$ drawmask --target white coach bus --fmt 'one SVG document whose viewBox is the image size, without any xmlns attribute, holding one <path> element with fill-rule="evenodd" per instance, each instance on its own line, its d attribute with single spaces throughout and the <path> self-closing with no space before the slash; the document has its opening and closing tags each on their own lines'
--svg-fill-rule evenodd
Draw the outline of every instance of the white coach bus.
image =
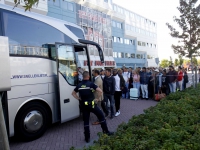
<svg viewBox="0 0 200 150">
<path fill-rule="evenodd" d="M 84 34 L 82 29 L 77 25 L 53 18 L 29 12 L 15 8 L 13 11 L 10 6 L 0 5 L 0 36 L 8 37 L 9 44 L 11 79 L 11 90 L 4 94 L 2 102 L 5 115 L 8 132 L 10 137 L 16 135 L 28 140 L 32 140 L 41 136 L 46 130 L 49 124 L 58 122 L 62 123 L 80 116 L 79 102 L 70 95 L 78 82 L 77 68 L 80 63 L 79 58 L 85 58 L 88 67 L 87 69 L 91 75 L 90 58 L 87 46 L 89 44 L 95 46 L 99 52 L 100 60 L 104 63 L 104 58 L 102 50 L 98 44 L 84 39 Z M 0 59 L 0 63 L 3 63 Z"/>
</svg>

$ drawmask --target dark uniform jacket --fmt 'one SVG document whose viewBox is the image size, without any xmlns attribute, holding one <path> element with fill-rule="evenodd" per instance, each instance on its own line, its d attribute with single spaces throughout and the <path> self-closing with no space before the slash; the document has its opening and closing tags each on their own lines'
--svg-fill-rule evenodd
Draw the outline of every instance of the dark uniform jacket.
<svg viewBox="0 0 200 150">
<path fill-rule="evenodd" d="M 79 96 L 81 97 L 82 102 L 87 101 L 92 101 L 96 98 L 94 96 L 94 92 L 96 89 L 97 87 L 98 89 L 97 85 L 96 85 L 92 82 L 88 80 L 83 80 L 82 82 L 78 84 L 74 90 L 75 92 L 79 92 Z"/>
</svg>

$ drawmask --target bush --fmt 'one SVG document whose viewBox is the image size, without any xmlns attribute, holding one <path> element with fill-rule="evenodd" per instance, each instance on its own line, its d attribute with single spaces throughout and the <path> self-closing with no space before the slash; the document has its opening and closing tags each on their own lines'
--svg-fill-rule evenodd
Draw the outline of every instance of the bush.
<svg viewBox="0 0 200 150">
<path fill-rule="evenodd" d="M 114 136 L 109 137 L 105 135 L 101 134 L 99 139 L 94 145 L 84 149 L 91 150 L 140 150 L 154 150 L 158 149 L 160 150 L 185 149 L 200 150 L 200 85 L 198 85 L 197 89 L 189 88 L 183 92 L 179 92 L 171 94 L 164 99 L 159 102 L 156 107 L 151 107 L 143 112 L 146 112 L 138 116 L 133 116 L 127 124 L 124 123 L 119 126 Z"/>
</svg>

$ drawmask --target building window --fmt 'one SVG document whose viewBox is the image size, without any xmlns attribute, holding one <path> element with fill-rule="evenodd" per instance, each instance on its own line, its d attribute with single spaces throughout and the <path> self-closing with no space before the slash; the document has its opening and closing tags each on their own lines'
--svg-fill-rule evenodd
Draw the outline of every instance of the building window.
<svg viewBox="0 0 200 150">
<path fill-rule="evenodd" d="M 138 53 L 136 57 L 138 58 L 136 59 L 141 59 L 141 55 L 139 54 Z"/>
<path fill-rule="evenodd" d="M 72 3 L 68 3 L 68 10 L 73 11 L 74 11 L 73 4 Z"/>
<path fill-rule="evenodd" d="M 123 38 L 120 38 L 120 43 L 124 44 L 123 43 Z"/>
<path fill-rule="evenodd" d="M 129 44 L 129 40 L 127 39 L 125 39 L 125 44 Z"/>
<path fill-rule="evenodd" d="M 139 40 L 138 42 L 138 46 L 141 46 L 141 42 Z"/>
<path fill-rule="evenodd" d="M 118 58 L 122 58 L 121 52 L 118 52 Z"/>
<path fill-rule="evenodd" d="M 113 52 L 113 57 L 116 58 L 117 58 L 117 52 Z"/>
<path fill-rule="evenodd" d="M 117 8 L 117 12 L 121 13 L 119 12 L 121 12 L 119 5 Z"/>
<path fill-rule="evenodd" d="M 115 4 L 113 8 L 115 12 L 116 10 L 117 12 L 117 6 Z"/>
<path fill-rule="evenodd" d="M 140 28 L 138 28 L 138 33 L 140 33 Z"/>
<path fill-rule="evenodd" d="M 123 29 L 122 28 L 122 24 L 120 23 L 115 23 L 117 24 L 117 28 Z"/>
<path fill-rule="evenodd" d="M 127 39 L 124 39 L 124 44 L 126 44 Z"/>
<path fill-rule="evenodd" d="M 104 0 L 104 2 L 108 3 L 108 0 Z"/>
<path fill-rule="evenodd" d="M 136 26 L 136 32 L 139 33 L 139 30 Z"/>
<path fill-rule="evenodd" d="M 131 26 L 131 31 L 135 32 L 135 27 L 133 26 Z"/>
<path fill-rule="evenodd" d="M 117 38 L 113 36 L 112 37 L 113 42 L 117 42 Z"/>
<path fill-rule="evenodd" d="M 124 11 L 121 7 L 121 13 L 124 14 Z"/>
<path fill-rule="evenodd" d="M 115 27 L 116 27 L 116 22 L 114 21 L 112 21 L 112 26 Z"/>
<path fill-rule="evenodd" d="M 149 36 L 149 32 L 147 31 L 146 30 L 146 35 Z"/>
<path fill-rule="evenodd" d="M 126 27 L 127 30 L 130 30 L 131 26 L 127 24 Z"/>
<path fill-rule="evenodd" d="M 135 54 L 133 52 L 131 55 L 131 58 L 135 58 Z"/>
<path fill-rule="evenodd" d="M 121 52 L 121 58 L 124 58 L 124 54 L 125 53 Z"/>
<path fill-rule="evenodd" d="M 124 12 L 125 12 L 126 17 L 129 17 L 129 11 L 125 10 Z"/>
<path fill-rule="evenodd" d="M 146 42 L 147 48 L 149 46 L 148 42 L 147 44 Z"/>
<path fill-rule="evenodd" d="M 146 43 L 144 42 L 142 42 L 142 46 L 146 46 Z"/>
<path fill-rule="evenodd" d="M 130 54 L 129 53 L 125 53 L 125 58 L 130 58 Z"/>
<path fill-rule="evenodd" d="M 120 37 L 117 37 L 117 42 L 120 43 Z"/>
<path fill-rule="evenodd" d="M 154 44 L 154 48 L 156 48 L 156 44 Z"/>
<path fill-rule="evenodd" d="M 153 46 L 153 44 L 150 44 L 151 49 Z"/>
</svg>

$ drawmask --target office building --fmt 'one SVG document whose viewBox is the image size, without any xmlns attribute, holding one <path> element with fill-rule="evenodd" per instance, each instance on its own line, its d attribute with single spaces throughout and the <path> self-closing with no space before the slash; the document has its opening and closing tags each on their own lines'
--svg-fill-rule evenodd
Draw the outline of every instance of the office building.
<svg viewBox="0 0 200 150">
<path fill-rule="evenodd" d="M 129 67 L 144 67 L 142 66 L 156 67 L 157 65 L 154 59 L 158 57 L 157 34 L 157 27 L 156 22 L 142 16 L 124 8 L 117 5 L 110 0 L 55 0 L 55 2 L 52 0 L 39 0 L 39 5 L 34 7 L 31 11 L 38 13 L 60 19 L 70 22 L 74 23 L 82 27 L 85 33 L 85 38 L 96 42 L 100 44 L 104 51 L 105 64 L 101 64 L 101 63 L 98 57 L 98 53 L 95 47 L 91 46 L 90 45 L 89 50 L 91 57 L 91 63 L 93 68 L 111 67 L 115 67 L 120 68 L 124 66 Z M 0 2 L 9 5 L 14 5 L 13 0 L 0 0 Z M 84 57 L 79 63 L 80 67 L 84 67 L 86 61 Z M 22 7 L 19 4 L 18 7 Z"/>
</svg>

